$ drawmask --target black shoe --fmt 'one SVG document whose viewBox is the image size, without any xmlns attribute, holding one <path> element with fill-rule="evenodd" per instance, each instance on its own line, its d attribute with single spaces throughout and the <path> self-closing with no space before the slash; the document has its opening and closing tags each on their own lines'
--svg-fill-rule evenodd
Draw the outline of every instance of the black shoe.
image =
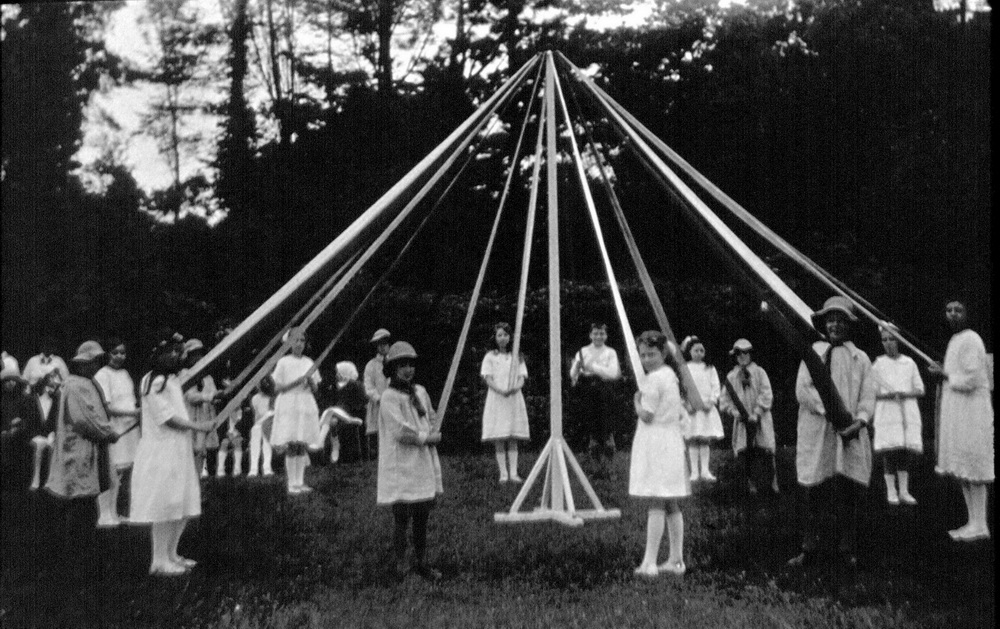
<svg viewBox="0 0 1000 629">
<path fill-rule="evenodd" d="M 412 571 L 414 573 L 428 581 L 435 583 L 440 581 L 442 578 L 442 573 L 439 571 L 424 564 L 418 564 L 413 566 Z"/>
</svg>

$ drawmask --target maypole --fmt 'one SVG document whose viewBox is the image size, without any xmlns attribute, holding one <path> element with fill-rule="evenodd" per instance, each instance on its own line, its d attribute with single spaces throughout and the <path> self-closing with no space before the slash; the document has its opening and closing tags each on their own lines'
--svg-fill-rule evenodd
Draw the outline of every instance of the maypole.
<svg viewBox="0 0 1000 629">
<path fill-rule="evenodd" d="M 511 97 L 535 63 L 529 62 L 523 66 L 495 93 L 439 145 L 284 285 L 243 321 L 215 347 L 210 350 L 184 377 L 181 384 L 186 388 L 199 381 L 202 375 L 223 359 L 254 332 L 273 318 L 292 301 L 309 291 L 314 292 L 336 266 L 371 237 L 374 230 L 381 231 L 394 214 L 400 212 L 402 204 L 413 197 L 434 171 L 443 164 L 449 154 L 492 114 L 502 102 Z"/>
<path fill-rule="evenodd" d="M 571 526 L 580 526 L 588 519 L 607 519 L 621 517 L 618 509 L 605 509 L 590 484 L 563 437 L 562 412 L 562 355 L 560 325 L 560 281 L 558 223 L 558 194 L 556 132 L 556 72 L 552 53 L 545 54 L 546 71 L 545 84 L 545 114 L 547 199 L 549 324 L 550 437 L 509 511 L 494 514 L 496 522 L 521 522 L 552 521 Z M 572 495 L 569 471 L 571 467 L 593 505 L 592 509 L 577 509 Z M 545 469 L 541 505 L 531 512 L 520 512 L 521 506 Z M 524 305 L 520 301 L 518 314 L 520 318 Z M 572 132 L 571 123 L 567 118 L 566 122 Z"/>
</svg>

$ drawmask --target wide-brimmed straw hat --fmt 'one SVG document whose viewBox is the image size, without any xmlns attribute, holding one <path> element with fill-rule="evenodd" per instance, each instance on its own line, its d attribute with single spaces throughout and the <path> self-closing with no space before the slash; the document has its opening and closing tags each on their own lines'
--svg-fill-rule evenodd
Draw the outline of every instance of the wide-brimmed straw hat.
<svg viewBox="0 0 1000 629">
<path fill-rule="evenodd" d="M 386 329 L 380 327 L 373 335 L 369 343 L 375 344 L 387 339 L 391 338 L 391 333 Z"/>
<path fill-rule="evenodd" d="M 846 298 L 841 296 L 833 296 L 826 300 L 822 309 L 813 313 L 811 317 L 814 329 L 821 330 L 826 315 L 834 311 L 839 311 L 846 315 L 850 322 L 856 322 L 857 319 L 852 302 Z"/>
<path fill-rule="evenodd" d="M 385 363 L 388 364 L 400 359 L 408 358 L 413 359 L 417 359 L 417 354 L 411 344 L 404 341 L 396 341 L 390 348 L 385 358 Z"/>
<path fill-rule="evenodd" d="M 753 347 L 750 341 L 744 338 L 740 338 L 735 341 L 729 353 L 730 355 L 734 355 L 738 352 L 750 352 L 753 348 Z"/>
<path fill-rule="evenodd" d="M 97 341 L 89 340 L 82 343 L 78 348 L 76 354 L 72 360 L 75 362 L 89 362 L 101 356 L 105 353 L 100 344 Z"/>
</svg>

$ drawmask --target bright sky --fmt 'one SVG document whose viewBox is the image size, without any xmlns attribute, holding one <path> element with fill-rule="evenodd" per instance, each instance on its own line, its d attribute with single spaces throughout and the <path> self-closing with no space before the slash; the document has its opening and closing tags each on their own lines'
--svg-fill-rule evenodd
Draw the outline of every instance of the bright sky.
<svg viewBox="0 0 1000 629">
<path fill-rule="evenodd" d="M 108 153 L 131 169 L 140 187 L 147 192 L 168 187 L 172 179 L 166 154 L 147 131 L 150 108 L 163 94 L 163 87 L 149 86 L 110 87 L 92 96 L 87 112 L 83 145 L 76 158 L 82 163 L 81 176 L 89 189 L 98 190 L 104 187 L 92 169 L 95 160 Z M 155 59 L 155 49 L 150 40 L 151 29 L 144 23 L 145 1 L 130 0 L 112 16 L 105 43 L 110 50 L 138 67 L 149 68 Z M 183 134 L 197 138 L 181 161 L 182 180 L 202 170 L 209 179 L 215 178 L 208 165 L 213 159 L 219 130 L 217 117 L 206 114 L 185 119 Z M 622 1 L 621 15 L 587 16 L 587 27 L 596 30 L 640 26 L 648 22 L 653 10 L 654 0 Z M 432 55 L 448 39 L 454 37 L 454 18 L 446 13 L 444 20 L 434 28 L 434 36 L 422 51 L 425 57 Z M 204 23 L 223 24 L 220 0 L 191 0 Z M 345 42 L 337 53 L 347 67 L 369 69 L 367 63 L 357 58 L 349 42 Z M 402 77 L 412 62 L 411 53 L 403 45 L 395 47 L 396 77 Z M 204 103 L 220 102 L 225 96 L 224 85 L 193 95 Z M 556 17 L 554 8 L 536 12 L 526 9 L 524 19 L 542 22 Z M 251 101 L 262 102 L 263 91 L 248 84 Z M 989 10 L 985 0 L 969 0 L 970 9 Z M 934 0 L 938 9 L 958 4 L 959 0 Z M 297 34 L 300 50 L 309 46 L 308 34 Z M 270 121 L 263 117 L 258 118 L 265 136 L 276 131 L 265 127 Z M 745 4 L 746 0 L 720 0 L 720 5 Z M 219 67 L 225 67 L 220 57 Z"/>
<path fill-rule="evenodd" d="M 91 167 L 102 155 L 111 154 L 131 169 L 138 183 L 147 193 L 170 186 L 172 175 L 166 155 L 157 144 L 156 139 L 146 132 L 150 107 L 162 94 L 163 87 L 149 86 L 110 87 L 93 95 L 88 109 L 83 145 L 77 157 L 83 166 L 81 175 L 86 185 L 93 190 L 100 190 L 104 186 Z M 147 68 L 155 61 L 156 49 L 151 41 L 150 29 L 143 21 L 145 12 L 144 1 L 130 0 L 112 16 L 105 43 L 110 50 L 138 67 Z M 213 157 L 219 121 L 208 114 L 186 120 L 185 132 L 200 136 L 200 143 L 181 161 L 181 178 L 186 178 L 202 170 L 211 178 L 214 174 L 205 170 Z M 631 12 L 623 16 L 588 17 L 588 26 L 596 30 L 638 26 L 647 21 L 652 10 L 652 0 L 638 0 L 631 4 Z M 444 41 L 454 36 L 454 20 L 450 17 L 434 28 L 434 40 L 424 48 L 424 57 L 432 55 Z M 222 24 L 223 20 L 218 0 L 194 0 L 203 22 Z M 411 63 L 411 58 L 402 47 L 396 47 L 396 75 L 401 77 Z M 544 21 L 556 17 L 553 10 L 535 12 L 527 11 L 524 18 Z M 206 92 L 205 99 L 220 100 L 225 94 Z M 349 48 L 340 52 L 347 60 L 354 56 Z M 357 67 L 366 68 L 368 64 L 362 61 Z"/>
</svg>

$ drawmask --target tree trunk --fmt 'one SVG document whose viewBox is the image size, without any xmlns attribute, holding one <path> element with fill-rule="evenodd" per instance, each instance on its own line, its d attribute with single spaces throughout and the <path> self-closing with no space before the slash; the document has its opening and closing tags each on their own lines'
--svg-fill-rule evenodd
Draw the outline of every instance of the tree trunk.
<svg viewBox="0 0 1000 629">
<path fill-rule="evenodd" d="M 377 34 L 379 43 L 377 71 L 378 90 L 380 94 L 386 95 L 390 93 L 393 87 L 391 47 L 394 13 L 394 0 L 378 0 L 378 13 Z"/>
<path fill-rule="evenodd" d="M 464 67 L 465 54 L 467 46 L 464 15 L 465 4 L 465 0 L 458 0 L 457 16 L 456 23 L 456 35 L 453 43 L 451 49 L 449 64 L 450 71 L 454 77 L 461 77 Z"/>
<path fill-rule="evenodd" d="M 167 86 L 167 102 L 169 110 L 171 127 L 169 140 L 170 144 L 171 162 L 174 186 L 179 186 L 181 182 L 179 165 L 180 155 L 179 118 L 179 99 L 177 86 Z"/>
</svg>

